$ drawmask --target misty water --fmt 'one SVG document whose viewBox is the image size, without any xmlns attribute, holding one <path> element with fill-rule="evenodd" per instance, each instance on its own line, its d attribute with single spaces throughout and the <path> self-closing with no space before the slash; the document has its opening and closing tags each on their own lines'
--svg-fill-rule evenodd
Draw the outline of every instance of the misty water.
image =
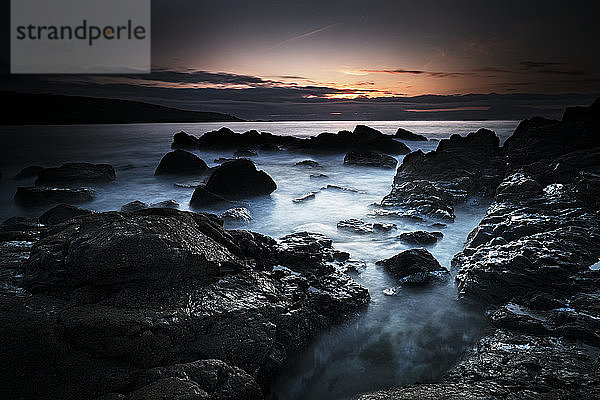
<svg viewBox="0 0 600 400">
<path fill-rule="evenodd" d="M 415 288 L 397 286 L 375 262 L 412 247 L 399 241 L 396 237 L 402 232 L 416 230 L 442 231 L 445 237 L 429 249 L 445 267 L 449 268 L 453 255 L 462 249 L 466 236 L 485 214 L 489 200 L 473 198 L 456 208 L 456 220 L 442 229 L 430 227 L 432 222 L 415 222 L 373 216 L 373 205 L 389 192 L 395 170 L 343 166 L 343 155 L 308 155 L 284 152 L 260 154 L 252 160 L 276 180 L 278 188 L 271 196 L 252 199 L 239 203 L 250 210 L 253 220 L 245 225 L 226 224 L 226 228 L 250 229 L 277 238 L 296 231 L 320 232 L 332 238 L 337 249 L 349 252 L 359 267 L 359 273 L 352 273 L 353 279 L 369 289 L 371 301 L 368 307 L 348 323 L 325 332 L 305 351 L 293 359 L 273 388 L 273 397 L 280 400 L 305 399 L 345 399 L 362 392 L 406 384 L 436 380 L 480 335 L 485 323 L 480 314 L 467 309 L 456 301 L 456 289 L 453 278 L 446 283 Z M 173 183 L 194 184 L 191 180 L 155 178 L 153 172 L 161 157 L 170 150 L 172 134 L 181 130 L 197 135 L 226 125 L 238 133 L 252 129 L 300 137 L 315 135 L 323 131 L 336 132 L 362 123 L 392 135 L 399 126 L 434 139 L 446 138 L 455 133 L 464 135 L 481 127 L 492 129 L 504 140 L 514 131 L 517 121 L 406 122 L 402 121 L 317 121 L 312 122 L 158 124 L 0 127 L 3 146 L 0 151 L 0 220 L 16 215 L 37 216 L 46 209 L 24 209 L 15 205 L 12 198 L 17 186 L 31 185 L 33 180 L 15 182 L 9 178 L 28 165 L 57 166 L 65 162 L 81 161 L 112 164 L 118 173 L 116 182 L 96 188 L 96 199 L 82 206 L 97 211 L 118 210 L 123 204 L 136 200 L 150 203 L 174 199 L 186 210 L 194 188 L 177 186 Z M 363 235 L 336 229 L 338 221 L 349 218 L 396 223 L 397 231 Z M 232 152 L 195 152 L 212 167 L 217 157 L 232 157 Z M 436 148 L 437 141 L 407 143 L 412 150 L 420 148 L 427 152 Z M 310 158 L 320 163 L 322 168 L 314 169 L 295 166 L 295 162 Z M 294 204 L 294 198 L 318 190 L 314 199 Z M 321 189 L 329 184 L 353 190 Z M 309 175 L 323 173 L 329 178 L 311 179 Z M 223 212 L 226 207 L 196 211 Z"/>
</svg>

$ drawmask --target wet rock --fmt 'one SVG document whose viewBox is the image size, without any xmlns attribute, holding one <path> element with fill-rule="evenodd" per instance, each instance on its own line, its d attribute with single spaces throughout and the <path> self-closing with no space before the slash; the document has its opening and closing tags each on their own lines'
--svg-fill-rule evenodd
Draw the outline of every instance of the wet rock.
<svg viewBox="0 0 600 400">
<path fill-rule="evenodd" d="M 298 162 L 294 165 L 299 166 L 303 166 L 309 168 L 319 168 L 320 166 L 321 165 L 317 162 L 312 160 L 303 160 Z"/>
<path fill-rule="evenodd" d="M 179 207 L 179 203 L 172 199 L 171 200 L 167 200 L 150 204 L 148 208 L 163 208 L 178 209 Z"/>
<path fill-rule="evenodd" d="M 443 267 L 439 263 L 431 253 L 424 249 L 410 249 L 402 252 L 388 259 L 377 261 L 377 265 L 383 266 L 399 283 L 406 284 L 421 284 L 439 280 L 447 279 L 450 273 Z"/>
<path fill-rule="evenodd" d="M 388 232 L 396 228 L 396 224 L 386 223 L 367 223 L 363 220 L 359 219 L 348 219 L 337 222 L 337 227 L 338 229 L 351 231 L 356 233 L 365 234 L 375 233 L 382 232 Z"/>
<path fill-rule="evenodd" d="M 402 140 L 415 141 L 428 141 L 427 137 L 412 132 L 402 128 L 398 128 L 397 133 L 396 131 L 395 137 Z"/>
<path fill-rule="evenodd" d="M 237 160 L 225 163 L 216 168 L 208 180 L 206 186 L 206 190 L 226 198 L 240 198 L 252 196 L 267 195 L 273 192 L 278 187 L 270 176 L 262 170 L 257 170 L 253 162 L 245 159 L 239 159 Z"/>
<path fill-rule="evenodd" d="M 596 208 L 600 208 L 600 174 L 596 174 L 588 172 L 581 171 L 577 177 L 574 182 L 574 187 L 577 191 L 578 195 L 582 200 Z"/>
<path fill-rule="evenodd" d="M 199 175 L 205 172 L 208 168 L 205 162 L 194 154 L 183 150 L 178 149 L 166 154 L 161 160 L 154 173 L 155 176 L 166 175 Z"/>
<path fill-rule="evenodd" d="M 197 138 L 183 131 L 181 131 L 174 134 L 173 141 L 171 145 L 171 149 L 199 149 L 199 142 Z"/>
<path fill-rule="evenodd" d="M 122 212 L 129 213 L 148 208 L 149 206 L 148 204 L 140 201 L 139 200 L 135 200 L 122 206 L 120 210 Z"/>
<path fill-rule="evenodd" d="M 234 133 L 230 128 L 223 127 L 218 130 L 205 133 L 199 139 L 199 145 L 201 149 L 237 149 L 241 147 L 255 147 L 266 146 L 265 149 L 277 149 L 281 146 L 287 147 L 301 142 L 303 140 L 288 136 L 280 136 L 265 132 L 260 132 L 253 130 L 242 133 Z"/>
<path fill-rule="evenodd" d="M 292 200 L 295 203 L 301 203 L 305 202 L 309 200 L 314 200 L 318 191 L 315 191 L 308 193 L 301 196 Z"/>
<path fill-rule="evenodd" d="M 229 161 L 233 161 L 237 158 L 229 158 L 221 157 L 217 159 L 214 159 L 214 163 L 219 164 L 221 164 Z"/>
<path fill-rule="evenodd" d="M 269 143 L 263 143 L 258 146 L 258 149 L 263 152 L 276 152 L 281 151 L 281 148 L 277 145 Z"/>
<path fill-rule="evenodd" d="M 15 202 L 23 206 L 40 206 L 63 203 L 70 204 L 78 204 L 88 202 L 94 200 L 94 194 L 93 190 L 86 188 L 60 188 L 38 187 L 18 187 L 14 197 Z"/>
<path fill-rule="evenodd" d="M 252 219 L 250 212 L 247 208 L 241 207 L 237 207 L 228 209 L 222 213 L 221 213 L 220 217 L 225 221 L 236 222 L 247 223 L 251 221 Z"/>
<path fill-rule="evenodd" d="M 241 158 L 254 157 L 258 155 L 255 151 L 249 148 L 240 148 L 232 155 L 236 158 Z"/>
<path fill-rule="evenodd" d="M 38 177 L 35 182 L 35 186 L 72 186 L 86 184 L 101 184 L 110 182 L 116 179 L 114 168 L 110 165 L 106 164 L 76 163 L 66 163 L 59 167 L 53 168 L 45 168 L 38 172 Z"/>
<path fill-rule="evenodd" d="M 397 171 L 391 193 L 384 198 L 381 204 L 385 207 L 398 207 L 402 209 L 414 210 L 424 215 L 449 219 L 454 219 L 453 205 L 464 201 L 471 195 L 491 196 L 503 177 L 506 165 L 505 159 L 499 144 L 499 140 L 495 133 L 486 129 L 481 129 L 466 136 L 453 135 L 448 139 L 441 140 L 436 150 L 426 154 L 418 150 L 407 155 Z"/>
<path fill-rule="evenodd" d="M 410 149 L 404 144 L 398 141 L 394 140 L 392 136 L 382 134 L 381 132 L 372 128 L 362 125 L 356 125 L 354 132 L 346 131 L 341 131 L 337 133 L 324 132 L 314 137 L 310 137 L 295 145 L 301 150 L 308 151 L 328 152 L 369 151 L 378 152 L 395 155 L 409 153 Z"/>
<path fill-rule="evenodd" d="M 409 243 L 423 246 L 435 244 L 439 240 L 444 236 L 441 232 L 414 231 L 411 232 L 405 232 L 399 235 L 398 237 L 401 241 Z"/>
<path fill-rule="evenodd" d="M 72 218 L 79 216 L 92 214 L 92 211 L 66 204 L 60 204 L 47 211 L 39 217 L 39 222 L 45 225 L 54 225 L 65 222 Z"/>
<path fill-rule="evenodd" d="M 198 186 L 194 191 L 192 196 L 190 200 L 190 206 L 192 207 L 199 208 L 206 207 L 222 203 L 226 203 L 230 202 L 223 197 L 213 193 L 207 190 L 205 186 Z"/>
<path fill-rule="evenodd" d="M 288 266 L 293 270 L 308 271 L 315 273 L 320 274 L 324 271 L 332 271 L 333 267 L 324 265 L 324 263 L 339 260 L 347 259 L 347 253 L 339 252 L 333 248 L 333 241 L 323 234 L 307 232 L 298 232 L 282 237 L 279 242 L 279 247 L 281 264 Z"/>
<path fill-rule="evenodd" d="M 530 177 L 522 173 L 518 172 L 507 177 L 498 187 L 496 191 L 496 198 L 499 200 L 512 201 L 516 201 L 523 199 L 540 196 L 543 192 L 542 186 L 536 181 Z"/>
<path fill-rule="evenodd" d="M 29 166 L 24 168 L 18 173 L 13 177 L 13 180 L 22 180 L 30 178 L 37 177 L 38 173 L 44 169 L 44 167 L 33 165 L 35 166 Z"/>
<path fill-rule="evenodd" d="M 321 188 L 321 190 L 331 190 L 345 192 L 359 193 L 360 191 L 354 188 L 347 187 L 343 187 L 338 185 L 329 184 L 324 187 Z"/>
<path fill-rule="evenodd" d="M 344 160 L 344 164 L 365 166 L 381 168 L 391 169 L 395 168 L 397 164 L 397 160 L 393 157 L 383 154 L 372 152 L 350 152 L 345 155 Z"/>
<path fill-rule="evenodd" d="M 321 174 L 312 174 L 308 177 L 311 179 L 322 179 L 327 178 L 329 177 L 325 174 L 319 173 Z"/>
</svg>

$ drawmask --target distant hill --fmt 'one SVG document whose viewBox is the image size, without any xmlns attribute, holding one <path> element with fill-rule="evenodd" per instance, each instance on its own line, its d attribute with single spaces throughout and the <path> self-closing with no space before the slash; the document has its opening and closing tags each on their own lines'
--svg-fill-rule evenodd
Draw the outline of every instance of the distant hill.
<svg viewBox="0 0 600 400">
<path fill-rule="evenodd" d="M 116 123 L 154 123 L 177 122 L 217 122 L 244 121 L 236 117 L 226 114 L 207 112 L 188 111 L 135 101 L 75 96 L 70 96 L 43 94 L 30 94 L 2 91 L 0 95 L 0 125 L 43 124 L 93 124 Z"/>
</svg>

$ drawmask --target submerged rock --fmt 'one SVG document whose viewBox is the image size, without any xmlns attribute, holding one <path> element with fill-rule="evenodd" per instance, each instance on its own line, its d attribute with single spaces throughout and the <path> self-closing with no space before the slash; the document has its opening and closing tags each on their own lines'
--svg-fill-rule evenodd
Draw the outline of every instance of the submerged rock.
<svg viewBox="0 0 600 400">
<path fill-rule="evenodd" d="M 344 160 L 344 164 L 365 166 L 382 168 L 391 169 L 395 168 L 397 164 L 397 160 L 393 157 L 383 154 L 372 152 L 350 152 L 345 155 Z"/>
<path fill-rule="evenodd" d="M 407 130 L 402 128 L 398 128 L 397 133 L 396 131 L 395 137 L 401 139 L 401 140 L 416 141 L 428 141 L 428 138 L 422 135 L 413 133 L 413 132 Z"/>
<path fill-rule="evenodd" d="M 317 162 L 312 160 L 303 160 L 295 163 L 296 166 L 302 166 L 310 168 L 319 168 L 320 166 L 321 165 Z"/>
<path fill-rule="evenodd" d="M 13 177 L 13 180 L 22 180 L 30 178 L 37 177 L 38 173 L 43 170 L 44 170 L 44 167 L 33 165 L 35 166 L 29 166 L 24 168 L 18 173 Z"/>
<path fill-rule="evenodd" d="M 312 174 L 308 177 L 311 179 L 321 179 L 328 178 L 328 175 L 320 173 L 321 174 Z"/>
<path fill-rule="evenodd" d="M 404 251 L 388 259 L 377 261 L 377 265 L 383 266 L 399 283 L 406 284 L 421 284 L 433 281 L 446 279 L 450 276 L 448 270 L 441 266 L 432 254 L 426 250 L 421 248 L 419 249 L 413 249 Z"/>
<path fill-rule="evenodd" d="M 60 204 L 47 211 L 39 217 L 39 222 L 45 225 L 54 225 L 65 222 L 72 218 L 79 216 L 92 214 L 92 211 L 66 204 Z"/>
<path fill-rule="evenodd" d="M 94 191 L 87 188 L 60 188 L 38 187 L 18 187 L 14 197 L 15 202 L 23 206 L 40 206 L 63 203 L 70 204 L 78 204 L 88 202 L 94 200 Z"/>
<path fill-rule="evenodd" d="M 404 232 L 397 237 L 402 241 L 413 244 L 425 246 L 434 244 L 444 236 L 441 232 L 414 231 L 410 232 Z"/>
<path fill-rule="evenodd" d="M 364 234 L 382 232 L 387 232 L 392 230 L 396 228 L 396 224 L 386 223 L 367 223 L 363 220 L 359 219 L 348 219 L 337 222 L 337 229 L 352 231 L 352 232 Z"/>
<path fill-rule="evenodd" d="M 206 186 L 206 190 L 221 196 L 228 198 L 239 198 L 263 195 L 268 195 L 276 190 L 277 186 L 270 176 L 262 170 L 257 170 L 253 162 L 245 159 L 238 159 L 238 160 L 227 162 L 216 168 L 208 180 Z"/>
<path fill-rule="evenodd" d="M 252 219 L 250 212 L 247 208 L 243 207 L 237 207 L 228 209 L 222 213 L 221 213 L 220 217 L 225 221 L 236 222 L 247 223 L 251 221 Z"/>
<path fill-rule="evenodd" d="M 199 175 L 205 172 L 208 168 L 205 162 L 194 154 L 183 150 L 178 149 L 166 154 L 161 160 L 154 173 L 155 176 L 166 175 Z"/>
<path fill-rule="evenodd" d="M 308 193 L 294 199 L 293 200 L 294 203 L 301 203 L 305 202 L 309 200 L 314 200 L 318 191 L 315 191 Z"/>
<path fill-rule="evenodd" d="M 66 163 L 59 167 L 53 168 L 45 168 L 39 171 L 35 183 L 36 186 L 72 186 L 86 184 L 101 184 L 110 182 L 116 180 L 116 175 L 114 169 L 111 165 L 105 164 L 77 163 Z"/>
</svg>

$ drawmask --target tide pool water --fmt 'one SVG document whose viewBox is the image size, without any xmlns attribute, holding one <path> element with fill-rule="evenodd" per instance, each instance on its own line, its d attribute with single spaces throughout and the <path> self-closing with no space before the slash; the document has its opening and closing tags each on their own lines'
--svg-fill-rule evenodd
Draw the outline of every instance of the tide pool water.
<svg viewBox="0 0 600 400">
<path fill-rule="evenodd" d="M 442 229 L 432 228 L 429 223 L 375 217 L 373 205 L 389 192 L 395 171 L 343 165 L 343 155 L 309 155 L 284 152 L 262 153 L 252 158 L 256 165 L 273 177 L 279 188 L 270 196 L 251 199 L 238 203 L 250 210 L 253 219 L 247 224 L 226 224 L 227 228 L 249 229 L 277 238 L 296 231 L 320 232 L 332 238 L 337 249 L 350 252 L 352 258 L 361 261 L 360 273 L 352 275 L 355 280 L 369 289 L 372 299 L 370 305 L 354 319 L 321 335 L 308 349 L 293 360 L 273 388 L 272 397 L 280 400 L 295 399 L 345 399 L 361 392 L 438 379 L 479 336 L 484 325 L 479 313 L 468 310 L 457 302 L 454 281 L 417 288 L 399 287 L 375 262 L 412 247 L 396 239 L 400 233 L 419 229 L 443 231 L 444 238 L 429 249 L 442 264 L 448 268 L 453 255 L 461 250 L 467 235 L 483 216 L 489 203 L 484 199 L 472 199 L 456 208 L 456 220 Z M 517 121 L 449 121 L 424 122 L 374 121 L 354 122 L 309 121 L 304 122 L 96 125 L 46 126 L 0 126 L 0 135 L 3 145 L 0 151 L 0 220 L 17 215 L 38 215 L 46 209 L 22 209 L 11 200 L 18 185 L 32 185 L 33 180 L 15 182 L 10 178 L 24 167 L 31 165 L 58 166 L 65 162 L 81 161 L 113 164 L 117 174 L 116 182 L 96 188 L 97 198 L 83 207 L 99 211 L 118 210 L 123 204 L 136 200 L 150 203 L 174 199 L 186 210 L 194 188 L 173 185 L 196 183 L 187 179 L 154 178 L 153 172 L 161 157 L 169 151 L 173 133 L 183 130 L 195 136 L 226 125 L 238 133 L 252 129 L 283 135 L 305 137 L 328 131 L 351 130 L 360 122 L 392 135 L 399 126 L 434 139 L 442 139 L 456 133 L 463 135 L 482 127 L 494 130 L 503 141 L 514 131 Z M 388 232 L 363 235 L 336 229 L 338 221 L 349 218 L 395 223 L 398 229 Z M 215 158 L 232 156 L 232 152 L 194 152 L 213 167 Z M 437 141 L 407 143 L 412 150 L 420 148 L 427 152 L 436 148 Z M 305 158 L 317 161 L 322 167 L 313 169 L 294 165 Z M 316 198 L 298 203 L 293 199 L 314 191 Z M 329 184 L 352 190 L 322 189 Z M 223 212 L 227 206 L 198 211 Z M 326 174 L 327 178 L 311 179 L 310 174 Z"/>
</svg>

